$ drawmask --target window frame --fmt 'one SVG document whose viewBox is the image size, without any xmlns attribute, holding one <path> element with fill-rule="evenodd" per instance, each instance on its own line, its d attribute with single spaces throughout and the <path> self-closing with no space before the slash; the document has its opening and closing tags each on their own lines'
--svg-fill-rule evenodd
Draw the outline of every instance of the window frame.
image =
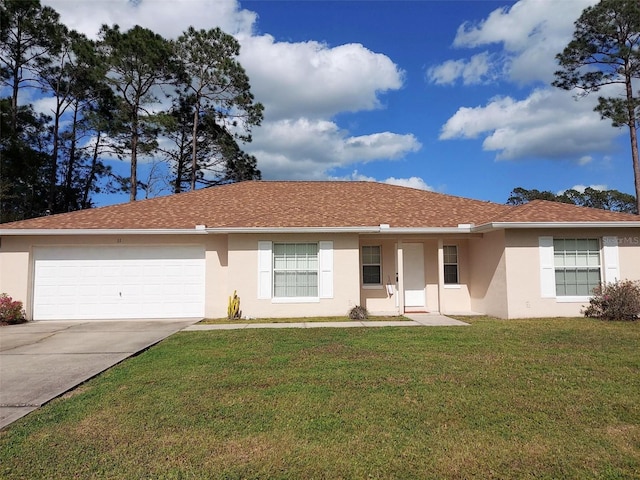
<svg viewBox="0 0 640 480">
<path fill-rule="evenodd" d="M 361 275 L 361 284 L 364 289 L 374 289 L 383 288 L 383 270 L 382 249 L 382 245 L 362 245 L 360 249 L 361 259 L 361 267 L 360 271 Z M 364 271 L 365 267 L 375 267 L 377 266 L 379 270 L 379 280 L 377 283 L 373 283 L 365 282 L 365 276 Z M 378 262 L 365 262 L 365 248 L 369 249 L 378 248 Z"/>
<path fill-rule="evenodd" d="M 321 268 L 320 264 L 321 250 L 319 242 L 273 242 L 271 254 L 271 298 L 274 303 L 283 302 L 315 302 L 319 301 L 320 295 Z M 277 274 L 284 272 L 300 272 L 315 273 L 316 279 L 315 290 L 315 295 L 297 296 L 285 295 L 279 296 L 276 294 L 277 284 L 276 280 Z M 315 245 L 315 260 L 316 266 L 315 270 L 310 269 L 288 268 L 281 268 L 276 266 L 276 251 L 278 246 L 292 246 L 296 247 L 300 245 L 308 246 Z M 295 261 L 297 264 L 297 257 L 295 257 Z M 294 288 L 298 288 L 297 284 Z"/>
<path fill-rule="evenodd" d="M 594 237 L 553 237 L 552 248 L 553 246 L 553 261 L 554 291 L 556 299 L 561 302 L 566 301 L 585 300 L 589 298 L 593 295 L 593 289 L 602 282 L 604 275 L 603 269 L 602 246 L 600 238 Z M 578 289 L 585 284 L 575 282 L 576 293 L 566 293 L 567 287 L 572 284 L 566 282 L 567 272 L 573 272 L 577 282 L 578 282 L 578 271 L 586 270 L 586 274 L 588 293 L 578 293 Z M 564 247 L 568 242 L 574 242 L 576 246 L 573 250 L 565 249 L 557 250 L 557 243 L 562 242 Z M 597 270 L 598 276 L 597 282 L 589 281 L 590 271 Z M 559 272 L 563 272 L 565 279 L 562 285 L 558 283 L 558 276 Z M 587 246 L 587 250 L 580 250 L 578 247 L 578 242 L 585 242 Z M 586 258 L 585 265 L 579 265 L 580 252 Z M 562 264 L 558 265 L 559 253 L 562 253 Z M 590 242 L 595 242 L 596 245 L 594 249 L 589 248 Z M 559 286 L 564 287 L 565 293 L 559 293 Z M 597 259 L 597 265 L 590 264 L 593 258 Z"/>
<path fill-rule="evenodd" d="M 460 286 L 459 253 L 459 249 L 457 243 L 452 245 L 443 245 L 443 285 L 450 287 Z M 447 281 L 447 266 L 455 266 L 455 282 Z M 447 254 L 446 249 L 451 248 L 455 249 L 455 262 L 447 261 Z"/>
</svg>

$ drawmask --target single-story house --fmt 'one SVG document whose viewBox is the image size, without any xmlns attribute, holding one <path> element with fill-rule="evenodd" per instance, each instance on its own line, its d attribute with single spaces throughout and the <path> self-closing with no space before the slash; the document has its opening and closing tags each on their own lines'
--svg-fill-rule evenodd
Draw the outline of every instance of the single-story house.
<svg viewBox="0 0 640 480">
<path fill-rule="evenodd" d="M 640 280 L 640 216 L 543 201 L 513 206 L 372 182 L 313 182 L 249 181 L 130 203 L 48 216 L 0 225 L 0 290 L 23 302 L 29 319 L 115 319 L 183 317 L 225 317 L 229 295 L 238 292 L 244 317 L 344 316 L 355 305 L 365 306 L 371 313 L 395 315 L 403 312 L 481 313 L 504 318 L 579 315 L 595 285 L 620 279 Z"/>
</svg>

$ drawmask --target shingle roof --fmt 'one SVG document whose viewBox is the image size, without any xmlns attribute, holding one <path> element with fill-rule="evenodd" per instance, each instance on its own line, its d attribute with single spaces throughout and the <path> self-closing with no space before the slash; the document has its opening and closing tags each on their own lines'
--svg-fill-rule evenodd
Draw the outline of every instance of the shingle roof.
<svg viewBox="0 0 640 480">
<path fill-rule="evenodd" d="M 609 211 L 600 209 L 583 207 L 564 203 L 541 200 L 534 200 L 528 203 L 514 207 L 511 211 L 504 215 L 493 220 L 495 222 L 608 222 L 612 221 L 617 222 L 631 221 L 640 222 L 640 216 L 636 215 Z"/>
<path fill-rule="evenodd" d="M 123 204 L 48 216 L 0 225 L 0 229 L 192 229 L 198 224 L 210 228 L 259 227 L 361 227 L 388 224 L 392 227 L 452 227 L 469 223 L 477 225 L 496 222 L 639 221 L 640 217 L 549 202 L 536 201 L 520 206 L 511 206 L 404 187 L 372 182 L 319 182 L 249 181 Z"/>
</svg>

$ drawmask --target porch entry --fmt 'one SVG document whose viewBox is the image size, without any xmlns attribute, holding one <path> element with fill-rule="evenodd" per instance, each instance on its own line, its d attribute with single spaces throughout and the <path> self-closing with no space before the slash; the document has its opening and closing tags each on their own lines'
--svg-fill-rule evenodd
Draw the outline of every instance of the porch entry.
<svg viewBox="0 0 640 480">
<path fill-rule="evenodd" d="M 420 243 L 404 243 L 402 247 L 403 251 L 404 291 L 404 302 L 405 310 L 415 311 L 424 310 L 426 306 L 425 289 L 426 287 L 424 265 L 424 244 Z"/>
</svg>

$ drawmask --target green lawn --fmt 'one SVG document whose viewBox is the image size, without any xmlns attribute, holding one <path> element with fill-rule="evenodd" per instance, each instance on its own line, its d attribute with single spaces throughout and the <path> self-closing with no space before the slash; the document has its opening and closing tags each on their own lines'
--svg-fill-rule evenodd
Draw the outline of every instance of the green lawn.
<svg viewBox="0 0 640 480">
<path fill-rule="evenodd" d="M 135 358 L 129 360 L 12 425 L 0 434 L 0 478 L 214 478 L 325 479 L 348 478 L 536 478 L 617 479 L 640 478 L 640 323 L 605 323 L 583 319 L 504 320 L 469 319 L 470 327 L 426 327 L 210 331 L 179 333 Z"/>
</svg>

